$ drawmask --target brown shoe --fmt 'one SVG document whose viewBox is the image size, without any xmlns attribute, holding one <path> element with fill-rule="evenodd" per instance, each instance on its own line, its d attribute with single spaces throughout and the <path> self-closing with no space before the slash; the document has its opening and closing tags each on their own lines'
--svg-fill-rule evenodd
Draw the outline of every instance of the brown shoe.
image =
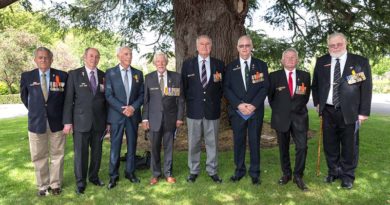
<svg viewBox="0 0 390 205">
<path fill-rule="evenodd" d="M 166 180 L 168 183 L 172 184 L 176 183 L 176 179 L 173 177 L 167 177 Z"/>
<path fill-rule="evenodd" d="M 151 177 L 150 184 L 150 185 L 154 185 L 158 183 L 158 178 L 157 177 L 153 177 L 152 179 Z"/>
</svg>

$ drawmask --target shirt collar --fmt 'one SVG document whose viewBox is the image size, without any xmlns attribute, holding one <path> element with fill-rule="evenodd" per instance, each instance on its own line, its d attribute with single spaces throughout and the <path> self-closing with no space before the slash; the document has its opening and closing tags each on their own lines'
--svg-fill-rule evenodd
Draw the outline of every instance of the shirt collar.
<svg viewBox="0 0 390 205">
<path fill-rule="evenodd" d="M 165 70 L 164 73 L 162 73 L 164 77 L 167 77 L 167 70 Z M 160 74 L 157 70 L 156 72 L 158 77 L 160 77 Z"/>
<path fill-rule="evenodd" d="M 251 65 L 249 65 L 251 61 L 251 56 L 249 56 L 249 58 L 245 60 L 240 57 L 239 60 L 240 58 L 240 63 L 243 64 L 244 64 L 245 61 L 247 61 L 249 67 Z"/>
<path fill-rule="evenodd" d="M 198 56 L 198 62 L 203 62 L 201 61 L 206 60 L 206 62 L 210 62 L 210 56 L 206 57 L 205 59 L 199 55 Z"/>
<path fill-rule="evenodd" d="M 295 68 L 291 71 L 285 68 L 284 69 L 284 70 L 287 76 L 288 74 L 289 76 L 289 72 L 293 72 L 293 76 L 296 72 L 296 68 Z"/>
<path fill-rule="evenodd" d="M 342 61 L 346 59 L 347 57 L 347 52 L 344 53 L 344 54 L 337 58 L 341 61 Z M 332 57 L 332 60 L 336 60 L 337 59 L 336 57 Z"/>
<path fill-rule="evenodd" d="M 92 69 L 87 67 L 88 66 L 84 66 L 88 74 L 90 74 L 91 71 L 95 71 L 93 72 L 96 73 L 97 68 Z"/>
<path fill-rule="evenodd" d="M 45 72 L 46 76 L 49 76 L 50 74 L 50 68 Z M 39 76 L 41 76 L 43 73 L 38 67 L 39 72 Z"/>
<path fill-rule="evenodd" d="M 119 66 L 119 67 L 122 72 L 125 68 L 123 66 L 122 67 L 120 63 Z M 129 72 L 131 69 L 130 65 L 127 69 Z"/>
</svg>

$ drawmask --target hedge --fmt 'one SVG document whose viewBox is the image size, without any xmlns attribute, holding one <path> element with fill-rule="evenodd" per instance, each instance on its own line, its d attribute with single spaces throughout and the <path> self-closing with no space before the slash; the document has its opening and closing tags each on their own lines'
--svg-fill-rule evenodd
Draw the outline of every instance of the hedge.
<svg viewBox="0 0 390 205">
<path fill-rule="evenodd" d="M 8 95 L 0 95 L 0 104 L 21 104 L 22 102 L 20 98 L 20 94 L 10 94 Z"/>
</svg>

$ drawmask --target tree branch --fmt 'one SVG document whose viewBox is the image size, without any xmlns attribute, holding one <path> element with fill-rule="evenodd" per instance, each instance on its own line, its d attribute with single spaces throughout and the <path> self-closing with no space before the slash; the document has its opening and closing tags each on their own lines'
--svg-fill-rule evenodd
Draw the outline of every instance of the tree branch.
<svg viewBox="0 0 390 205">
<path fill-rule="evenodd" d="M 0 9 L 4 8 L 18 1 L 19 0 L 0 0 Z"/>
</svg>

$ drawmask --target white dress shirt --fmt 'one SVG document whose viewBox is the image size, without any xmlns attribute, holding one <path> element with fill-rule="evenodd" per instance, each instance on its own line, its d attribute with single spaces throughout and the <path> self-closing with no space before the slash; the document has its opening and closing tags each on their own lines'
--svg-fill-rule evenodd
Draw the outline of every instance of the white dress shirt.
<svg viewBox="0 0 390 205">
<path fill-rule="evenodd" d="M 165 70 L 163 74 L 162 72 L 163 76 L 164 82 L 164 89 L 168 87 L 168 83 L 167 80 L 168 82 L 167 78 L 168 80 L 167 75 L 167 70 Z M 158 72 L 156 72 L 157 74 L 159 84 L 160 82 L 160 75 L 162 75 Z"/>
<path fill-rule="evenodd" d="M 335 67 L 337 58 L 332 57 L 331 61 L 331 65 L 330 82 L 330 87 L 328 97 L 326 103 L 327 104 L 333 105 L 333 91 L 334 73 Z M 340 73 L 341 77 L 343 75 L 343 71 L 346 63 L 347 57 L 347 52 L 338 58 L 340 63 Z"/>
<path fill-rule="evenodd" d="M 94 76 L 97 87 L 98 85 L 97 70 L 97 68 L 91 69 L 86 66 L 84 66 L 88 75 L 88 78 L 90 81 L 91 77 L 91 71 L 92 71 L 94 72 Z"/>
<path fill-rule="evenodd" d="M 246 85 L 245 69 L 245 61 L 247 61 L 248 69 L 250 73 L 251 67 L 251 55 L 249 58 L 245 60 L 240 57 L 240 64 L 241 72 L 244 84 L 245 89 L 247 90 Z"/>
<path fill-rule="evenodd" d="M 207 78 L 207 82 L 209 81 L 211 73 L 210 66 L 210 56 L 208 56 L 208 57 L 204 59 L 199 55 L 198 54 L 198 59 L 199 71 L 200 81 L 202 81 L 202 70 L 203 60 L 205 60 L 206 74 Z"/>
<path fill-rule="evenodd" d="M 296 88 L 296 68 L 295 68 L 291 71 L 290 71 L 285 68 L 284 69 L 286 75 L 287 81 L 287 85 L 288 83 L 289 77 L 289 73 L 292 72 L 293 72 L 292 75 L 293 86 L 292 89 L 293 87 L 292 91 L 294 95 Z"/>
</svg>

